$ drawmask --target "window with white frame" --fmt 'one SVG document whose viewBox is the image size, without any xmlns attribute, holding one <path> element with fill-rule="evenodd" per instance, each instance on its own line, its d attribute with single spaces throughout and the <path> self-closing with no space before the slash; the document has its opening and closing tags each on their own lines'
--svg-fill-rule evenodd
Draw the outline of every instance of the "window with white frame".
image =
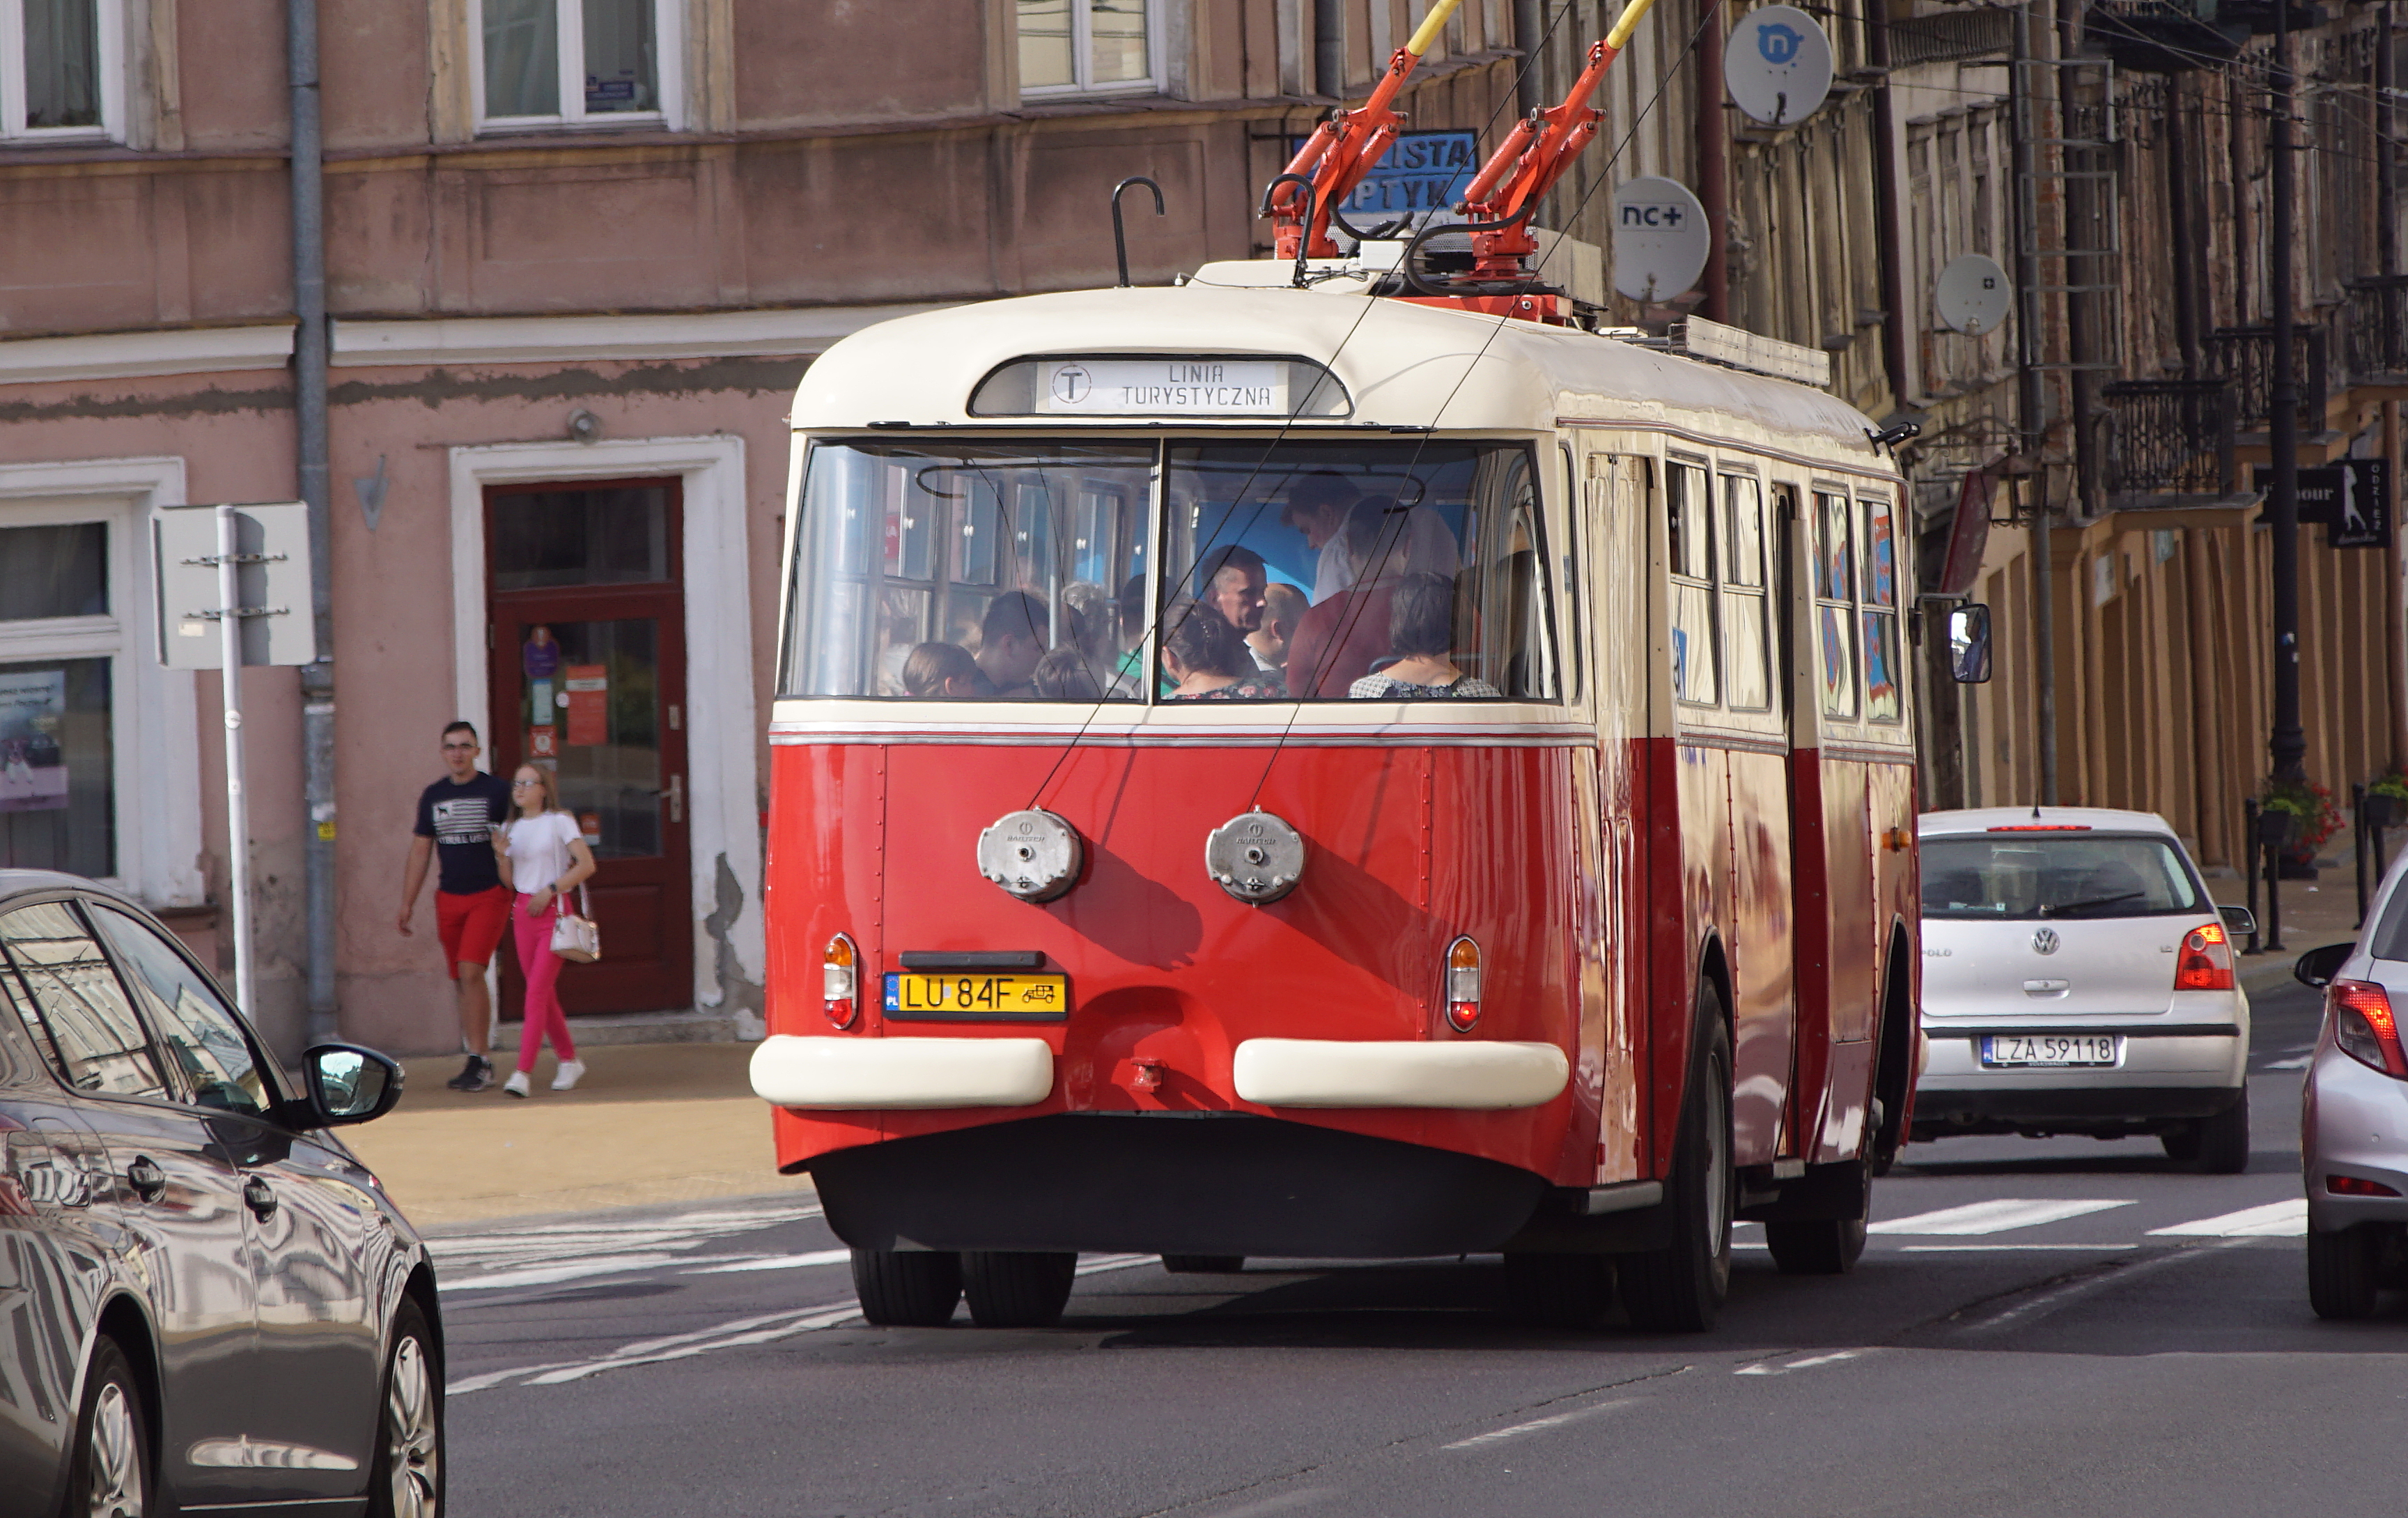
<svg viewBox="0 0 2408 1518">
<path fill-rule="evenodd" d="M 0 520 L 0 867 L 57 869 L 98 879 L 119 875 L 112 688 L 123 639 L 111 580 L 112 536 L 122 520 L 77 520 L 80 511 L 18 508 Z"/>
<path fill-rule="evenodd" d="M 679 124 L 681 52 L 679 0 L 472 0 L 472 19 L 480 50 L 477 75 L 479 124 L 488 131 L 543 126 Z"/>
<path fill-rule="evenodd" d="M 1159 31 L 1154 19 L 1161 0 L 1017 0 L 1020 82 L 1024 95 L 1140 92 L 1157 87 L 1154 50 Z"/>
<path fill-rule="evenodd" d="M 120 79 L 122 32 L 121 0 L 0 0 L 0 142 L 107 139 L 118 134 L 122 107 Z"/>
</svg>

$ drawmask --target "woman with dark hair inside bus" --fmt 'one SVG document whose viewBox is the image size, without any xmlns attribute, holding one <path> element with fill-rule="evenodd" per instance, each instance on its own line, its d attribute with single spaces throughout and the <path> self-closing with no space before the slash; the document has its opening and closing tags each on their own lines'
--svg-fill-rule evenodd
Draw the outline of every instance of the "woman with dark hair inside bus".
<svg viewBox="0 0 2408 1518">
<path fill-rule="evenodd" d="M 1092 702 L 1103 699 L 1103 686 L 1095 670 L 1111 667 L 1108 662 L 1094 659 L 1087 650 L 1076 644 L 1068 643 L 1051 650 L 1038 665 L 1031 679 L 1039 699 Z"/>
<path fill-rule="evenodd" d="M 969 652 L 957 644 L 937 641 L 915 645 L 905 658 L 899 676 L 906 693 L 915 697 L 938 699 L 979 699 L 994 697 L 995 689 Z"/>
<path fill-rule="evenodd" d="M 1355 501 L 1334 545 L 1340 551 L 1332 563 L 1343 571 L 1346 588 L 1311 606 L 1299 619 L 1287 648 L 1284 680 L 1297 699 L 1340 699 L 1389 652 L 1390 594 L 1406 571 L 1406 518 L 1391 496 L 1372 495 Z"/>
<path fill-rule="evenodd" d="M 1452 580 L 1434 575 L 1419 574 L 1401 577 L 1388 590 L 1388 637 L 1394 662 L 1352 682 L 1348 695 L 1355 699 L 1499 698 L 1499 691 L 1486 681 L 1466 675 L 1452 660 L 1455 593 Z"/>
<path fill-rule="evenodd" d="M 1240 634 L 1217 613 L 1195 601 L 1182 599 L 1166 612 L 1160 656 L 1165 672 L 1175 683 L 1165 700 L 1231 699 L 1278 700 L 1286 695 L 1278 673 L 1259 670 Z"/>
</svg>

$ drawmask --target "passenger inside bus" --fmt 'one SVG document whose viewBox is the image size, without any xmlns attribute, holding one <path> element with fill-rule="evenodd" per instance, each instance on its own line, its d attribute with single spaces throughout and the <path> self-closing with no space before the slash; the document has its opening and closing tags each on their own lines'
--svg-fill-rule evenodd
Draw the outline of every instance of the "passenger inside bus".
<svg viewBox="0 0 2408 1518">
<path fill-rule="evenodd" d="M 1247 635 L 1246 641 L 1259 667 L 1284 671 L 1288 663 L 1288 649 L 1310 602 L 1299 588 L 1283 582 L 1272 582 L 1266 586 L 1264 608 L 1259 626 Z"/>
<path fill-rule="evenodd" d="M 969 652 L 956 644 L 932 641 L 914 645 L 903 662 L 900 678 L 906 693 L 916 697 L 938 699 L 992 699 L 995 690 Z"/>
<path fill-rule="evenodd" d="M 1263 556 L 1244 546 L 1231 545 L 1208 552 L 1193 577 L 1193 594 L 1242 635 L 1258 630 L 1263 617 L 1268 579 Z"/>
<path fill-rule="evenodd" d="M 977 665 L 995 688 L 996 698 L 1027 698 L 1037 694 L 1031 680 L 1035 669 L 1048 651 L 1047 628 L 1048 609 L 1044 600 L 1026 591 L 1007 591 L 990 600 L 982 620 L 980 646 L 976 655 Z"/>
<path fill-rule="evenodd" d="M 1388 589 L 1388 643 L 1395 661 L 1352 682 L 1348 694 L 1354 699 L 1413 700 L 1438 698 L 1498 698 L 1501 693 L 1486 681 L 1467 675 L 1451 658 L 1456 595 L 1453 581 L 1436 575 L 1412 573 L 1398 580 Z"/>
<path fill-rule="evenodd" d="M 1353 684 L 1392 655 L 1389 640 L 1390 592 L 1403 567 L 1390 565 L 1402 556 L 1403 519 L 1391 497 L 1374 494 L 1354 502 L 1340 536 L 1332 539 L 1347 588 L 1312 605 L 1302 617 L 1289 649 L 1288 679 L 1302 698 L 1335 699 L 1346 695 Z"/>
<path fill-rule="evenodd" d="M 1203 700 L 1283 700 L 1287 695 L 1277 672 L 1256 669 L 1252 655 L 1239 632 L 1211 609 L 1193 601 L 1182 600 L 1167 610 L 1161 646 L 1162 667 L 1175 683 L 1164 698 L 1170 701 Z"/>
<path fill-rule="evenodd" d="M 1325 468 L 1307 475 L 1292 488 L 1281 520 L 1301 531 L 1317 555 L 1312 602 L 1321 603 L 1353 585 L 1359 557 L 1349 553 L 1340 539 L 1364 496 L 1340 472 Z M 1437 511 L 1418 503 L 1408 511 L 1401 557 L 1388 565 L 1393 573 L 1429 573 L 1451 577 L 1461 567 L 1461 554 L 1454 534 Z"/>
<path fill-rule="evenodd" d="M 1031 677 L 1035 692 L 1039 699 L 1092 702 L 1103 699 L 1103 686 L 1096 671 L 1106 666 L 1092 663 L 1086 652 L 1076 644 L 1067 643 L 1049 652 L 1038 665 Z"/>
</svg>

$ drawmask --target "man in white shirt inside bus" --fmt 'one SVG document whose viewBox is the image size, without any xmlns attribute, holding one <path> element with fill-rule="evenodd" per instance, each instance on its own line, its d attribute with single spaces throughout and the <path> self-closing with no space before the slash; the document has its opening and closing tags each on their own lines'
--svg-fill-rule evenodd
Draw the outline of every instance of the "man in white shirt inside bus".
<svg viewBox="0 0 2408 1518">
<path fill-rule="evenodd" d="M 1355 579 L 1354 566 L 1341 545 L 1341 532 L 1350 512 L 1362 494 L 1340 472 L 1323 468 L 1306 476 L 1292 488 L 1281 519 L 1305 535 L 1308 545 L 1318 552 L 1312 600 L 1316 605 L 1346 590 Z M 1452 580 L 1460 567 L 1460 554 L 1454 536 L 1439 514 L 1425 504 L 1410 508 L 1401 563 L 1381 566 L 1382 578 L 1409 574 L 1433 574 Z"/>
</svg>

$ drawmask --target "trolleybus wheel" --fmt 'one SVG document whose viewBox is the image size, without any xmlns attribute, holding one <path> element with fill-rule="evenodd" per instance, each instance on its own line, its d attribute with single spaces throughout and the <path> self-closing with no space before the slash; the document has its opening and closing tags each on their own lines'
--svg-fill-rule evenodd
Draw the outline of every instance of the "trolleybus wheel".
<svg viewBox="0 0 2408 1518">
<path fill-rule="evenodd" d="M 1727 1288 L 1736 1181 L 1732 1161 L 1730 1047 L 1719 995 L 1710 983 L 1700 992 L 1696 1011 L 1698 1037 L 1668 1189 L 1673 1241 L 1664 1249 L 1621 1256 L 1619 1273 L 1625 1308 L 1635 1326 L 1655 1332 L 1701 1332 L 1712 1328 Z"/>
<path fill-rule="evenodd" d="M 1242 1270 L 1245 1259 L 1243 1255 L 1166 1253 L 1161 1256 L 1163 1269 L 1169 1274 L 1237 1274 Z"/>
<path fill-rule="evenodd" d="M 1074 1253 L 968 1252 L 962 1254 L 961 1283 L 974 1322 L 982 1327 L 1046 1327 L 1059 1322 L 1071 1289 L 1078 1257 Z"/>
<path fill-rule="evenodd" d="M 1594 1325 L 1612 1305 L 1614 1275 L 1612 1258 L 1601 1254 L 1508 1253 L 1504 1256 L 1505 1296 L 1509 1313 L 1525 1323 L 1552 1327 L 1575 1328 Z"/>
<path fill-rule="evenodd" d="M 867 1323 L 883 1326 L 936 1326 L 948 1323 L 963 1292 L 962 1256 L 953 1253 L 915 1251 L 908 1252 L 853 1249 L 851 1263 L 857 1296 Z"/>
<path fill-rule="evenodd" d="M 1767 1222 L 1764 1225 L 1767 1247 L 1779 1271 L 1793 1275 L 1837 1275 L 1851 1271 L 1864 1251 L 1867 1238 L 1867 1220 L 1861 1219 Z"/>
</svg>

